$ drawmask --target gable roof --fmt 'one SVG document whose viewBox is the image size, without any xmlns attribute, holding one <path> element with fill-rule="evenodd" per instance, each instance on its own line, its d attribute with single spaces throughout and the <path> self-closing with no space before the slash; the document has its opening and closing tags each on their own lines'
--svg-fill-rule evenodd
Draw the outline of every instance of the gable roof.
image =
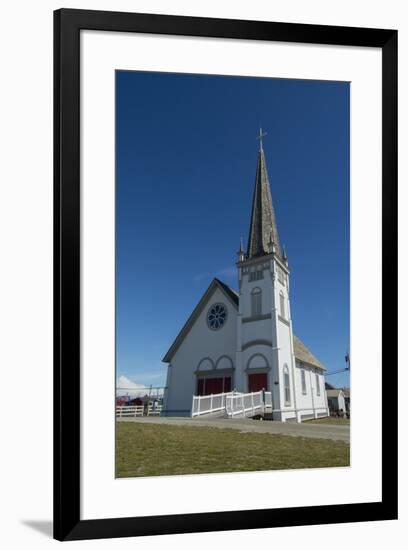
<svg viewBox="0 0 408 550">
<path fill-rule="evenodd" d="M 214 291 L 218 288 L 223 292 L 232 304 L 234 306 L 238 309 L 239 298 L 236 292 L 218 279 L 214 278 L 200 300 L 183 327 L 182 328 L 162 360 L 164 362 L 169 363 L 196 320 L 203 310 L 207 301 Z"/>
<path fill-rule="evenodd" d="M 216 281 L 221 287 L 224 291 L 229 297 L 234 304 L 238 307 L 239 303 L 239 297 L 238 293 L 221 281 L 215 277 L 214 281 Z"/>
<path fill-rule="evenodd" d="M 322 364 L 310 351 L 305 345 L 297 336 L 293 335 L 293 339 L 294 349 L 295 358 L 302 362 L 325 371 L 326 369 Z"/>
</svg>

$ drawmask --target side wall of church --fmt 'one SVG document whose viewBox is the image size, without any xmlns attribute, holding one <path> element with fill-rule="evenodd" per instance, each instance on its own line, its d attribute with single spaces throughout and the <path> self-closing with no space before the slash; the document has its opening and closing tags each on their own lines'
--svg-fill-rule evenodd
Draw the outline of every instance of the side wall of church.
<svg viewBox="0 0 408 550">
<path fill-rule="evenodd" d="M 286 410 L 289 412 L 282 416 L 282 421 L 296 416 L 294 410 L 297 405 L 297 396 L 294 371 L 292 367 L 292 333 L 290 325 L 287 324 L 278 317 L 277 322 L 279 369 L 279 387 L 280 403 L 279 407 L 282 411 Z M 286 400 L 285 389 L 285 373 L 286 369 L 289 376 L 289 382 L 290 396 L 289 401 Z"/>
<path fill-rule="evenodd" d="M 327 405 L 325 385 L 325 379 L 324 375 L 320 369 L 316 369 L 310 366 L 301 363 L 297 361 L 296 363 L 295 376 L 295 383 L 297 395 L 297 406 L 302 419 L 312 418 L 316 416 L 327 416 Z M 305 374 L 304 378 L 305 384 L 304 388 L 302 384 L 302 369 Z M 317 384 L 316 376 L 319 376 L 319 384 Z"/>
<path fill-rule="evenodd" d="M 197 371 L 202 368 L 209 374 L 208 370 L 211 365 L 215 368 L 218 362 L 219 367 L 224 366 L 229 361 L 225 357 L 230 358 L 235 368 L 236 332 L 236 322 L 237 312 L 236 307 L 218 287 L 210 298 L 197 318 L 189 332 L 175 353 L 168 370 L 167 388 L 165 402 L 165 414 L 176 416 L 186 416 L 191 414 L 192 397 L 197 391 Z M 225 325 L 218 330 L 211 330 L 207 324 L 207 311 L 214 303 L 221 303 L 226 306 L 228 315 Z"/>
</svg>

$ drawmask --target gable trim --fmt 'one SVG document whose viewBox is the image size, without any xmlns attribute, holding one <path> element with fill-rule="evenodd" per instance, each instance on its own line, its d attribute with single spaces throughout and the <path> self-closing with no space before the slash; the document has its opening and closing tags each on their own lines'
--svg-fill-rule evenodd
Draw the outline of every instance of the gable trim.
<svg viewBox="0 0 408 550">
<path fill-rule="evenodd" d="M 214 278 L 200 300 L 188 319 L 178 334 L 167 352 L 161 362 L 170 363 L 173 357 L 189 332 L 197 319 L 204 309 L 205 306 L 208 301 L 217 288 L 224 294 L 230 304 L 238 310 L 238 295 L 226 285 L 217 279 Z"/>
</svg>

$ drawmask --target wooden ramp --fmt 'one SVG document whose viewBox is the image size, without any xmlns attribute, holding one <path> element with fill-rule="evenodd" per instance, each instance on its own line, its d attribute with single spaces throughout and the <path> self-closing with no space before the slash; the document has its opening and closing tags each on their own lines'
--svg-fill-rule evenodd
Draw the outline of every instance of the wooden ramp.
<svg viewBox="0 0 408 550">
<path fill-rule="evenodd" d="M 251 417 L 268 412 L 272 412 L 272 397 L 271 392 L 267 392 L 261 391 L 248 393 L 232 392 L 201 396 L 193 396 L 191 417 L 214 416 L 230 418 Z"/>
</svg>

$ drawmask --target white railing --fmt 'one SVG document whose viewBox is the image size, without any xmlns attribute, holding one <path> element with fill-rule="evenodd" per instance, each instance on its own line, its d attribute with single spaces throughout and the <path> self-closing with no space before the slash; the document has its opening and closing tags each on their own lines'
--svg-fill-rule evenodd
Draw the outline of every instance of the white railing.
<svg viewBox="0 0 408 550">
<path fill-rule="evenodd" d="M 227 397 L 226 412 L 228 417 L 238 417 L 254 416 L 258 414 L 262 414 L 265 410 L 266 406 L 266 400 L 271 406 L 267 408 L 272 408 L 272 398 L 270 392 L 259 391 L 245 394 L 241 393 L 235 393 Z"/>
<path fill-rule="evenodd" d="M 264 400 L 265 409 L 272 410 L 272 392 L 265 392 L 265 402 Z"/>
<path fill-rule="evenodd" d="M 142 406 L 117 406 L 116 409 L 116 417 L 132 417 L 143 416 L 144 407 Z"/>
<path fill-rule="evenodd" d="M 192 406 L 192 410 L 191 417 L 206 415 L 207 414 L 213 414 L 219 412 L 224 412 L 226 407 L 226 400 L 229 395 L 233 395 L 231 391 L 230 393 L 226 393 L 214 394 L 202 396 L 193 396 Z"/>
<path fill-rule="evenodd" d="M 164 407 L 160 404 L 155 404 L 149 403 L 148 405 L 128 406 L 116 406 L 116 417 L 130 417 L 153 416 L 160 416 Z"/>
<path fill-rule="evenodd" d="M 215 414 L 224 415 L 231 418 L 238 416 L 252 416 L 263 413 L 267 409 L 272 409 L 272 396 L 271 392 L 260 391 L 249 393 L 232 392 L 202 396 L 193 396 L 191 417 L 194 417 Z"/>
<path fill-rule="evenodd" d="M 160 416 L 160 415 L 162 411 L 162 405 L 157 405 L 157 404 L 155 405 L 149 405 L 147 411 L 147 416 Z"/>
</svg>

